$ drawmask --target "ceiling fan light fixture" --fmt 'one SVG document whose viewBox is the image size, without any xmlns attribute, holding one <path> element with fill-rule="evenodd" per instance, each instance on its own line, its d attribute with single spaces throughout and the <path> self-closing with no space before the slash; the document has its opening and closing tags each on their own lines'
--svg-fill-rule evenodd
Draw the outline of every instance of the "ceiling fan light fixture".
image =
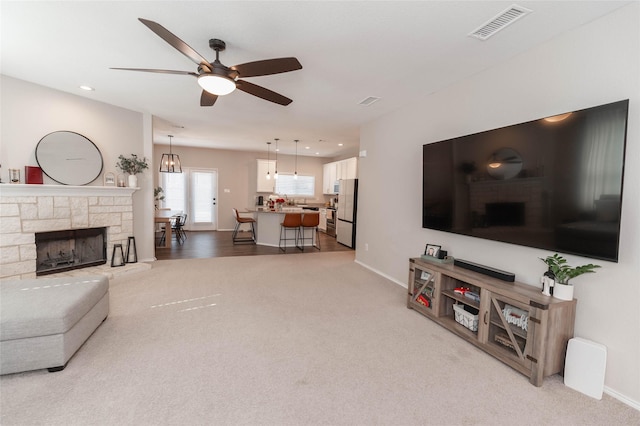
<svg viewBox="0 0 640 426">
<path fill-rule="evenodd" d="M 229 94 L 236 89 L 236 84 L 234 80 L 228 77 L 212 74 L 203 74 L 198 77 L 198 84 L 206 91 L 217 96 L 221 96 Z"/>
</svg>

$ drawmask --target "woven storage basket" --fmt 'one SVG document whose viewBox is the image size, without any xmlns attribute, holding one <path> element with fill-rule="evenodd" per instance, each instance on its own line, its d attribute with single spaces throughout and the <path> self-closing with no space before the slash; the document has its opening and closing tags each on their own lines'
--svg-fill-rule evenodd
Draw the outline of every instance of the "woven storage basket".
<svg viewBox="0 0 640 426">
<path fill-rule="evenodd" d="M 478 314 L 475 315 L 465 310 L 464 307 L 466 305 L 458 304 L 453 305 L 455 321 L 459 323 L 470 330 L 476 332 L 478 329 Z"/>
</svg>

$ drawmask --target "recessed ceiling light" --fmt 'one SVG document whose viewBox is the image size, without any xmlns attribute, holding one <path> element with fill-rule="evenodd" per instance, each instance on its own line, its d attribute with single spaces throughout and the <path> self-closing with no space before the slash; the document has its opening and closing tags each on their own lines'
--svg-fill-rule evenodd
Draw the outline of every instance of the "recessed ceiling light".
<svg viewBox="0 0 640 426">
<path fill-rule="evenodd" d="M 343 143 L 339 143 L 338 146 L 343 146 Z"/>
<path fill-rule="evenodd" d="M 87 91 L 92 91 L 96 90 L 92 87 L 86 85 L 82 85 L 78 87 L 81 89 Z"/>
<path fill-rule="evenodd" d="M 314 153 L 317 155 L 320 155 L 320 153 L 318 152 Z"/>
<path fill-rule="evenodd" d="M 311 148 L 308 146 L 306 146 L 305 149 L 307 149 L 307 150 Z"/>
</svg>

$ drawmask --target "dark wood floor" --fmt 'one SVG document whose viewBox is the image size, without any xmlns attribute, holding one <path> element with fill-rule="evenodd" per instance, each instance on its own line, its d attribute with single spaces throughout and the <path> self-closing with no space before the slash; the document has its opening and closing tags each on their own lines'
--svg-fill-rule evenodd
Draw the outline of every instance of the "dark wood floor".
<svg viewBox="0 0 640 426">
<path fill-rule="evenodd" d="M 239 256 L 264 255 L 269 254 L 285 254 L 276 247 L 271 247 L 253 244 L 233 244 L 232 239 L 232 231 L 187 231 L 187 238 L 182 244 L 178 244 L 174 236 L 171 248 L 156 247 L 155 253 L 157 260 L 201 258 Z M 350 251 L 351 249 L 341 244 L 337 243 L 336 238 L 328 236 L 320 231 L 320 241 L 321 251 L 325 252 L 329 251 Z M 287 248 L 286 254 L 302 253 L 299 249 Z M 317 249 L 310 247 L 305 247 L 304 253 L 317 252 Z"/>
</svg>

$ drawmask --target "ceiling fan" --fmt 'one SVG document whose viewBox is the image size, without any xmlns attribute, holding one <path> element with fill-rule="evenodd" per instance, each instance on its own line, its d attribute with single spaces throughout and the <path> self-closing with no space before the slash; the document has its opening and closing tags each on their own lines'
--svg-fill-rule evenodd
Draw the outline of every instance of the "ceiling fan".
<svg viewBox="0 0 640 426">
<path fill-rule="evenodd" d="M 243 77 L 251 77 L 277 74 L 302 69 L 302 66 L 295 57 L 278 58 L 256 61 L 227 67 L 219 61 L 219 52 L 224 51 L 226 47 L 225 41 L 217 39 L 209 39 L 209 45 L 216 53 L 216 61 L 210 62 L 198 53 L 183 41 L 158 23 L 141 18 L 137 19 L 169 44 L 198 65 L 197 72 L 170 70 L 130 68 L 112 68 L 110 69 L 195 76 L 203 89 L 200 101 L 200 106 L 213 106 L 219 97 L 230 93 L 237 89 L 271 102 L 287 106 L 292 100 L 280 94 L 255 84 L 239 79 Z"/>
</svg>

